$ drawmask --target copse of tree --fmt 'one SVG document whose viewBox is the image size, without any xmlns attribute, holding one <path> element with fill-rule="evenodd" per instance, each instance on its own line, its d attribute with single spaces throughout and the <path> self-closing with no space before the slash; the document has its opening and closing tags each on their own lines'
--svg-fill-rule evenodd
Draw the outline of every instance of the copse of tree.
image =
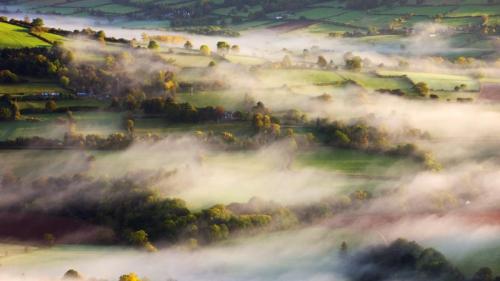
<svg viewBox="0 0 500 281">
<path fill-rule="evenodd" d="M 185 42 L 184 47 L 186 49 L 190 50 L 194 47 L 193 46 L 192 44 L 189 40 Z"/>
<path fill-rule="evenodd" d="M 44 26 L 44 22 L 43 19 L 39 18 L 36 18 L 32 20 L 31 24 L 34 28 L 35 27 L 39 28 Z"/>
<path fill-rule="evenodd" d="M 321 68 L 323 68 L 327 67 L 328 63 L 326 59 L 322 56 L 319 56 L 317 61 L 317 65 Z"/>
<path fill-rule="evenodd" d="M 206 45 L 201 45 L 200 47 L 200 51 L 203 55 L 208 56 L 210 56 L 211 52 L 210 48 Z"/>
<path fill-rule="evenodd" d="M 131 273 L 127 274 L 120 276 L 118 281 L 141 281 L 141 280 L 137 275 L 136 273 Z"/>
<path fill-rule="evenodd" d="M 56 45 L 51 48 L 33 48 L 11 49 L 0 49 L 0 69 L 7 69 L 18 75 L 22 75 L 40 77 L 52 77 L 57 76 L 58 72 L 64 68 L 64 64 L 69 62 L 71 59 L 71 55 L 57 45 Z"/>
<path fill-rule="evenodd" d="M 70 269 L 64 274 L 63 279 L 64 280 L 82 280 L 83 278 L 80 274 L 80 273 L 73 269 Z"/>
<path fill-rule="evenodd" d="M 128 239 L 131 244 L 145 249 L 146 250 L 150 252 L 154 252 L 158 250 L 149 242 L 148 235 L 144 230 L 139 230 L 137 231 L 132 232 L 128 235 Z"/>
<path fill-rule="evenodd" d="M 218 121 L 224 117 L 225 111 L 221 105 L 216 107 L 210 106 L 197 108 L 188 103 L 178 103 L 169 98 L 165 99 L 161 98 L 145 99 L 142 104 L 142 108 L 146 114 L 164 115 L 167 120 L 173 122 L 182 122 L 191 123 L 211 121 Z"/>
<path fill-rule="evenodd" d="M 346 69 L 353 71 L 360 71 L 362 67 L 362 61 L 361 57 L 357 56 L 353 57 L 347 57 L 345 60 L 345 65 Z"/>
<path fill-rule="evenodd" d="M 384 151 L 388 149 L 388 134 L 382 129 L 367 125 L 367 123 L 363 120 L 357 120 L 349 124 L 338 121 L 322 123 L 317 124 L 317 133 L 321 135 L 324 142 L 330 145 L 341 147 L 379 151 Z"/>
<path fill-rule="evenodd" d="M 176 172 L 160 170 L 147 172 L 150 176 L 146 178 L 140 177 L 135 173 L 117 179 L 101 178 L 93 178 L 88 175 L 53 177 L 43 180 L 36 180 L 29 184 L 19 186 L 23 191 L 36 193 L 42 189 L 48 192 L 38 196 L 28 196 L 15 205 L 18 210 L 22 210 L 47 214 L 48 210 L 39 204 L 35 200 L 49 200 L 47 196 L 64 193 L 69 195 L 65 199 L 64 203 L 51 210 L 49 214 L 79 220 L 113 229 L 114 235 L 111 239 L 152 250 L 155 248 L 149 242 L 159 241 L 172 243 L 194 239 L 202 243 L 209 243 L 225 239 L 243 230 L 264 228 L 271 223 L 274 214 L 256 213 L 235 214 L 223 205 L 216 205 L 209 208 L 194 212 L 188 209 L 185 202 L 179 199 L 162 197 L 152 190 L 151 184 L 158 179 L 166 179 L 172 176 Z M 83 189 L 79 192 L 75 193 L 68 190 L 77 183 Z M 6 195 L 20 190 L 3 188 L 2 192 Z M 4 211 L 6 207 L 1 207 L 0 211 Z"/>
<path fill-rule="evenodd" d="M 240 47 L 237 45 L 232 45 L 231 48 L 231 52 L 235 54 L 238 54 L 240 51 Z"/>
<path fill-rule="evenodd" d="M 57 108 L 56 102 L 53 100 L 49 100 L 51 101 L 47 101 L 45 105 L 45 110 L 49 112 L 54 112 Z"/>
<path fill-rule="evenodd" d="M 415 242 L 410 242 L 403 239 L 399 239 L 386 246 L 378 246 L 365 251 L 351 257 L 350 264 L 352 264 L 347 271 L 347 276 L 349 280 L 358 281 L 367 280 L 374 281 L 405 280 L 410 280 L 415 278 L 419 280 L 450 281 L 466 281 L 464 275 L 445 258 L 444 255 L 432 248 L 423 248 Z"/>
<path fill-rule="evenodd" d="M 155 40 L 150 40 L 148 45 L 148 49 L 155 50 L 159 49 L 160 46 L 159 45 Z"/>
<path fill-rule="evenodd" d="M 59 80 L 61 85 L 66 88 L 68 88 L 70 84 L 70 79 L 66 76 L 62 75 L 64 76 L 61 76 Z"/>
<path fill-rule="evenodd" d="M 11 121 L 20 119 L 21 115 L 17 102 L 14 100 L 8 95 L 3 95 L 0 99 L 0 121 Z"/>
<path fill-rule="evenodd" d="M 0 70 L 0 83 L 13 84 L 20 83 L 21 81 L 21 79 L 14 73 L 9 70 Z"/>
<path fill-rule="evenodd" d="M 224 56 L 228 53 L 230 49 L 230 45 L 226 42 L 224 41 L 221 41 L 217 42 L 217 50 L 218 54 Z"/>
<path fill-rule="evenodd" d="M 423 97 L 427 97 L 429 94 L 430 90 L 428 86 L 425 82 L 420 82 L 414 85 L 415 92 L 416 91 L 419 95 Z"/>
</svg>

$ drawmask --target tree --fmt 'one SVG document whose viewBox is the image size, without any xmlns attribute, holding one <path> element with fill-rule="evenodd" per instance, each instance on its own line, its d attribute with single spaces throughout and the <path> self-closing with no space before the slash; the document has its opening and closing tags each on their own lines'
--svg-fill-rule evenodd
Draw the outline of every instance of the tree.
<svg viewBox="0 0 500 281">
<path fill-rule="evenodd" d="M 66 76 L 61 76 L 60 81 L 61 85 L 66 88 L 68 87 L 70 83 L 70 79 Z"/>
<path fill-rule="evenodd" d="M 43 19 L 39 18 L 34 18 L 36 19 L 33 19 L 32 23 L 31 23 L 33 27 L 40 28 L 44 26 L 44 22 Z"/>
<path fill-rule="evenodd" d="M 236 54 L 238 54 L 240 51 L 240 47 L 238 45 L 234 45 L 231 47 L 231 51 Z"/>
<path fill-rule="evenodd" d="M 210 48 L 206 45 L 201 45 L 200 47 L 200 51 L 203 55 L 208 56 L 212 53 L 211 52 Z"/>
<path fill-rule="evenodd" d="M 128 119 L 127 122 L 127 131 L 130 136 L 132 136 L 134 133 L 134 125 L 135 125 L 133 120 L 132 119 Z"/>
<path fill-rule="evenodd" d="M 186 49 L 190 50 L 194 47 L 193 46 L 192 44 L 189 40 L 185 42 L 184 47 Z"/>
<path fill-rule="evenodd" d="M 474 275 L 471 280 L 472 281 L 494 281 L 493 273 L 491 269 L 487 267 L 482 267 L 484 268 L 480 268 Z"/>
<path fill-rule="evenodd" d="M 0 83 L 12 84 L 19 83 L 20 81 L 19 77 L 14 73 L 9 70 L 0 70 Z"/>
<path fill-rule="evenodd" d="M 414 87 L 414 88 L 419 95 L 425 97 L 429 94 L 430 90 L 428 86 L 425 82 L 418 82 Z"/>
<path fill-rule="evenodd" d="M 96 37 L 100 39 L 100 38 L 105 39 L 106 35 L 104 31 L 102 30 L 101 30 L 96 33 Z"/>
<path fill-rule="evenodd" d="M 287 55 L 286 54 L 282 60 L 281 65 L 281 67 L 286 68 L 288 68 L 292 66 L 292 62 L 289 56 Z"/>
<path fill-rule="evenodd" d="M 335 133 L 335 138 L 338 145 L 343 146 L 348 146 L 351 142 L 350 138 L 343 132 L 339 130 L 336 130 Z"/>
<path fill-rule="evenodd" d="M 354 71 L 360 71 L 362 67 L 362 61 L 361 57 L 357 56 L 350 58 L 346 58 L 345 63 L 346 69 Z"/>
<path fill-rule="evenodd" d="M 76 271 L 77 270 L 72 269 L 70 269 L 65 274 L 64 273 L 63 280 L 80 280 L 84 278 Z"/>
<path fill-rule="evenodd" d="M 325 68 L 328 64 L 327 60 L 322 56 L 319 56 L 318 59 L 317 63 L 320 68 Z"/>
<path fill-rule="evenodd" d="M 55 243 L 55 239 L 54 235 L 50 233 L 47 233 L 43 235 L 43 238 L 45 242 L 48 245 L 46 246 L 52 247 Z"/>
<path fill-rule="evenodd" d="M 344 256 L 347 255 L 348 251 L 348 246 L 346 242 L 344 240 L 341 244 L 340 249 L 340 254 Z"/>
<path fill-rule="evenodd" d="M 260 113 L 256 113 L 258 114 L 254 114 L 252 124 L 255 130 L 258 132 L 264 127 L 264 116 Z"/>
<path fill-rule="evenodd" d="M 9 120 L 13 119 L 12 118 L 12 113 L 10 109 L 5 107 L 0 107 L 0 121 Z"/>
<path fill-rule="evenodd" d="M 56 102 L 53 100 L 51 100 L 46 102 L 45 107 L 46 111 L 50 112 L 54 112 L 57 108 Z"/>
<path fill-rule="evenodd" d="M 160 46 L 159 45 L 155 40 L 150 40 L 150 41 L 148 45 L 148 49 L 154 50 L 159 49 Z"/>
<path fill-rule="evenodd" d="M 230 48 L 230 46 L 227 42 L 223 41 L 219 41 L 218 43 L 217 41 L 217 51 L 220 55 L 225 56 L 228 52 Z"/>
<path fill-rule="evenodd" d="M 120 276 L 119 281 L 141 281 L 141 279 L 137 276 L 138 275 L 134 273 L 130 273 L 125 275 Z"/>
<path fill-rule="evenodd" d="M 148 234 L 143 230 L 137 230 L 139 231 L 132 232 L 128 235 L 128 239 L 130 243 L 136 245 L 141 246 L 145 244 L 149 241 L 148 238 Z"/>
</svg>

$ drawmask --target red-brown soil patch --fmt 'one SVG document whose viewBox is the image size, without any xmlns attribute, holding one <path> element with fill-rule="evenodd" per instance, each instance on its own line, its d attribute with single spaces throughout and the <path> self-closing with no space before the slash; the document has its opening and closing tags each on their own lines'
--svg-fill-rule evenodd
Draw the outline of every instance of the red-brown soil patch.
<svg viewBox="0 0 500 281">
<path fill-rule="evenodd" d="M 481 85 L 481 89 L 479 97 L 480 100 L 492 101 L 496 102 L 500 102 L 500 84 L 488 83 L 486 83 Z"/>
<path fill-rule="evenodd" d="M 44 243 L 44 234 L 52 234 L 55 238 L 56 243 L 74 244 L 83 243 L 100 243 L 111 242 L 114 236 L 113 231 L 109 229 L 91 224 L 78 220 L 32 213 L 0 213 L 0 238 L 4 240 L 8 240 L 36 242 Z"/>
</svg>

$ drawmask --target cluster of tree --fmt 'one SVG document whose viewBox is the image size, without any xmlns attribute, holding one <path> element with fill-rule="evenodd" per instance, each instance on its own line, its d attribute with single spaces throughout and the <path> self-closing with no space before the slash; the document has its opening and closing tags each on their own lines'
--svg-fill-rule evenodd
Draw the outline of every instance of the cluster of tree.
<svg viewBox="0 0 500 281">
<path fill-rule="evenodd" d="M 0 99 L 0 121 L 3 121 L 16 120 L 20 119 L 21 115 L 17 102 L 14 100 L 8 95 L 3 95 Z"/>
<path fill-rule="evenodd" d="M 436 161 L 431 153 L 420 150 L 416 145 L 409 143 L 403 144 L 391 145 L 389 139 L 389 134 L 383 129 L 368 125 L 363 119 L 353 121 L 349 124 L 339 121 L 329 122 L 326 120 L 316 120 L 316 133 L 319 139 L 326 144 L 336 147 L 355 149 L 378 153 L 384 153 L 398 156 L 409 157 L 423 164 L 428 170 L 438 171 L 442 169 L 441 165 Z"/>
<path fill-rule="evenodd" d="M 340 121 L 328 122 L 325 120 L 317 120 L 316 124 L 316 128 L 319 138 L 323 140 L 326 143 L 337 147 L 358 149 L 374 151 L 384 151 L 388 149 L 389 144 L 388 137 L 388 133 L 382 129 L 367 125 L 367 123 L 363 120 L 354 121 L 349 124 Z"/>
<path fill-rule="evenodd" d="M 345 59 L 345 68 L 352 71 L 360 71 L 363 65 L 363 61 L 362 61 L 361 57 L 357 56 L 346 56 Z"/>
<path fill-rule="evenodd" d="M 0 69 L 7 69 L 19 75 L 22 75 L 38 77 L 57 77 L 58 73 L 66 71 L 65 65 L 73 60 L 73 53 L 63 49 L 61 45 L 57 44 L 50 48 L 32 48 L 10 49 L 0 49 Z"/>
<path fill-rule="evenodd" d="M 398 239 L 388 245 L 374 247 L 370 249 L 353 256 L 348 259 L 350 266 L 346 267 L 346 275 L 350 280 L 357 281 L 362 281 L 366 280 L 375 281 L 404 280 L 424 280 L 447 281 L 489 281 L 500 280 L 500 276 L 495 278 L 491 269 L 485 267 L 480 269 L 469 279 L 446 259 L 444 255 L 438 251 L 432 248 L 424 248 L 415 242 L 411 242 L 403 239 Z"/>
<path fill-rule="evenodd" d="M 183 31 L 185 32 L 204 35 L 214 36 L 235 37 L 239 37 L 240 33 L 237 31 L 227 28 L 215 25 L 202 25 L 198 26 L 191 26 L 180 28 L 173 29 L 176 30 Z M 192 21 L 188 20 L 187 19 L 185 24 L 178 23 L 180 24 L 178 25 L 191 25 Z"/>
<path fill-rule="evenodd" d="M 419 95 L 423 97 L 427 97 L 429 95 L 430 89 L 426 82 L 419 82 L 415 84 L 413 88 L 417 93 Z"/>
<path fill-rule="evenodd" d="M 142 108 L 146 114 L 164 115 L 167 120 L 173 122 L 190 122 L 188 123 L 211 121 L 219 121 L 224 118 L 225 112 L 224 108 L 221 106 L 209 106 L 201 108 L 197 108 L 188 103 L 177 103 L 171 98 L 154 98 L 150 99 L 147 99 L 142 102 Z"/>
<path fill-rule="evenodd" d="M 150 242 L 176 242 L 194 240 L 198 243 L 209 243 L 222 240 L 243 230 L 263 228 L 270 224 L 273 219 L 271 215 L 263 214 L 252 214 L 240 215 L 234 213 L 222 205 L 217 205 L 198 211 L 192 211 L 188 209 L 185 202 L 179 199 L 162 197 L 151 189 L 151 185 L 155 179 L 167 178 L 173 175 L 173 171 L 157 171 L 146 177 L 141 172 L 134 173 L 124 178 L 113 179 L 105 178 L 94 178 L 80 174 L 72 176 L 41 178 L 23 186 L 23 182 L 12 181 L 7 184 L 2 183 L 2 190 L 6 195 L 10 192 L 19 192 L 19 188 L 24 188 L 26 192 L 22 199 L 2 209 L 14 209 L 18 212 L 35 212 L 43 214 L 75 219 L 110 228 L 114 231 L 117 241 L 138 246 L 148 246 Z M 64 195 L 64 201 L 55 203 L 54 194 Z M 49 208 L 43 202 L 53 202 Z"/>
<path fill-rule="evenodd" d="M 116 150 L 123 149 L 129 146 L 133 141 L 131 137 L 123 133 L 115 133 L 105 136 L 95 134 L 85 135 L 75 133 L 73 134 L 65 134 L 64 140 L 44 138 L 39 136 L 27 137 L 21 137 L 11 140 L 0 141 L 0 148 L 5 149 L 33 148 L 46 149 L 52 149 L 81 148 L 96 150 Z"/>
<path fill-rule="evenodd" d="M 20 78 L 14 73 L 9 70 L 0 70 L 0 83 L 10 84 L 14 84 L 22 82 L 23 80 Z"/>
</svg>

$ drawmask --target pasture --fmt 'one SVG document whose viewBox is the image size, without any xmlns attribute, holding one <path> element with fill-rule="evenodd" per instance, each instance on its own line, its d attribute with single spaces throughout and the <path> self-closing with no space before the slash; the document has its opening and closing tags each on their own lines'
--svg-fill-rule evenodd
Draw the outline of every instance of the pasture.
<svg viewBox="0 0 500 281">
<path fill-rule="evenodd" d="M 56 83 L 52 82 L 27 82 L 29 83 L 13 84 L 0 84 L 0 95 L 5 94 L 15 95 L 34 94 L 38 94 L 44 92 L 50 92 L 67 93 L 67 90 L 62 87 Z"/>
<path fill-rule="evenodd" d="M 342 71 L 338 74 L 345 79 L 349 79 L 354 81 L 361 86 L 368 89 L 388 89 L 392 90 L 399 89 L 411 94 L 413 86 L 407 79 L 395 77 L 380 77 L 374 74 L 368 73 L 350 72 Z"/>
<path fill-rule="evenodd" d="M 315 84 L 335 84 L 344 81 L 344 78 L 335 72 L 311 69 L 261 69 L 256 74 L 257 78 L 265 85 L 269 87 L 283 87 L 284 85 L 292 87 L 293 86 L 301 86 Z"/>
<path fill-rule="evenodd" d="M 47 47 L 51 45 L 30 34 L 28 29 L 26 28 L 10 24 L 4 22 L 0 22 L 0 48 L 12 48 L 35 47 Z"/>
<path fill-rule="evenodd" d="M 179 102 L 187 102 L 197 107 L 216 106 L 223 106 L 227 110 L 237 110 L 241 109 L 243 99 L 241 94 L 237 95 L 237 94 L 231 91 L 198 91 L 194 93 L 178 93 L 176 97 Z"/>
<path fill-rule="evenodd" d="M 425 82 L 432 90 L 441 91 L 454 91 L 456 86 L 465 85 L 465 87 L 463 90 L 476 92 L 479 91 L 479 82 L 471 77 L 461 75 L 441 74 L 437 73 L 417 72 L 395 71 L 379 71 L 378 73 L 382 75 L 395 76 L 401 75 L 401 76 L 405 75 L 416 84 L 420 82 Z"/>
<path fill-rule="evenodd" d="M 14 139 L 20 137 L 27 137 L 38 136 L 46 138 L 55 138 L 62 139 L 67 130 L 66 124 L 58 124 L 57 118 L 66 119 L 66 114 L 49 113 L 51 114 L 31 114 L 26 116 L 39 118 L 40 122 L 18 121 L 12 121 L 0 122 L 0 140 Z M 102 134 L 106 135 L 112 133 L 122 131 L 122 116 L 120 113 L 100 112 L 73 112 L 78 132 L 86 134 Z"/>
<path fill-rule="evenodd" d="M 414 172 L 422 168 L 417 163 L 411 160 L 405 159 L 399 157 L 382 155 L 381 154 L 369 153 L 346 149 L 339 149 L 323 148 L 310 152 L 305 152 L 298 155 L 296 165 L 299 167 L 313 167 L 333 171 L 347 175 L 357 175 L 389 177 L 401 175 L 401 173 Z"/>
</svg>

